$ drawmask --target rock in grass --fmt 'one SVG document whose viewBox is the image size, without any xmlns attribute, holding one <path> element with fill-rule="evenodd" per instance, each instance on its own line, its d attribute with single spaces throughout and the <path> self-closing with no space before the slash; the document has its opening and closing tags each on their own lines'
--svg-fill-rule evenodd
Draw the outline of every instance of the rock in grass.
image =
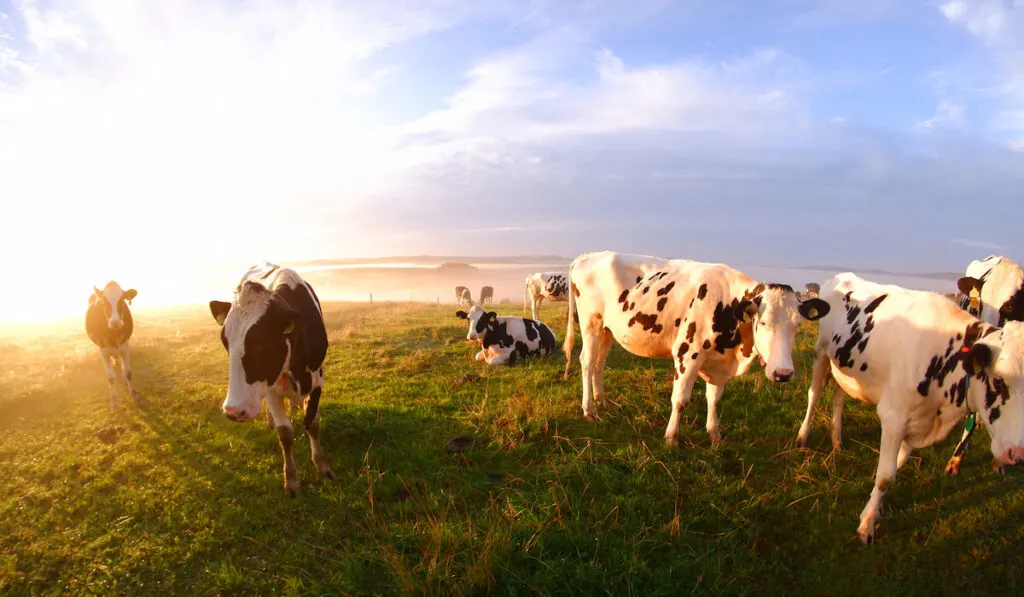
<svg viewBox="0 0 1024 597">
<path fill-rule="evenodd" d="M 472 447 L 475 442 L 475 438 L 467 435 L 465 436 L 459 436 L 451 438 L 446 442 L 445 447 L 448 452 L 452 454 L 457 454 L 466 452 Z"/>
</svg>

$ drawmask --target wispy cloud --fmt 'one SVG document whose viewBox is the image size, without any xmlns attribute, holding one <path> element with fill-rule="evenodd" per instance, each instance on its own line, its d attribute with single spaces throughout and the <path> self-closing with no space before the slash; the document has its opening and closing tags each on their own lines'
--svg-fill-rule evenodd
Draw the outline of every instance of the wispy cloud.
<svg viewBox="0 0 1024 597">
<path fill-rule="evenodd" d="M 1004 251 L 1005 247 L 988 241 L 964 239 L 960 238 L 954 238 L 952 242 L 968 247 L 996 251 Z"/>
</svg>

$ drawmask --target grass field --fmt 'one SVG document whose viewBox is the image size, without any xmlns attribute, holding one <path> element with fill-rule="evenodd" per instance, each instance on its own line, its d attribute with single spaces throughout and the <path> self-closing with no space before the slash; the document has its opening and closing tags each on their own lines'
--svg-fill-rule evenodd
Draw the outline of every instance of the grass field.
<svg viewBox="0 0 1024 597">
<path fill-rule="evenodd" d="M 703 382 L 698 383 L 681 432 L 681 449 L 666 448 L 662 439 L 669 412 L 670 362 L 635 358 L 614 346 L 605 379 L 610 403 L 598 406 L 598 421 L 582 419 L 578 361 L 570 381 L 561 380 L 561 354 L 511 368 L 478 364 L 452 306 L 326 304 L 330 343 L 322 408 L 322 441 L 338 479 L 317 479 L 300 421 L 296 420 L 296 458 L 303 492 L 292 500 L 283 492 L 277 436 L 260 419 L 245 425 L 231 422 L 218 411 L 227 383 L 227 361 L 215 323 L 204 307 L 139 312 L 132 346 L 134 379 L 150 405 L 140 412 L 121 389 L 122 410 L 110 414 L 105 373 L 97 353 L 79 329 L 0 341 L 0 461 L 5 479 L 0 494 L 0 594 L 250 595 L 525 594 L 651 595 L 720 594 L 906 595 L 1021 594 L 1024 589 L 1024 491 L 1020 470 L 994 474 L 985 430 L 977 433 L 960 477 L 949 478 L 941 471 L 957 437 L 913 455 L 890 491 L 876 544 L 865 548 L 855 535 L 859 516 L 871 489 L 880 429 L 872 408 L 860 403 L 847 404 L 844 451 L 832 454 L 827 425 L 831 399 L 819 405 L 808 450 L 794 447 L 809 382 L 809 354 L 814 328 L 808 325 L 798 337 L 797 378 L 787 385 L 768 385 L 760 368 L 728 385 L 721 411 L 723 445 L 713 449 L 704 430 Z M 563 339 L 566 304 L 546 305 L 541 316 Z M 478 439 L 465 457 L 447 454 L 445 440 L 466 433 Z M 499 313 L 522 314 L 519 305 L 498 308 Z"/>
</svg>

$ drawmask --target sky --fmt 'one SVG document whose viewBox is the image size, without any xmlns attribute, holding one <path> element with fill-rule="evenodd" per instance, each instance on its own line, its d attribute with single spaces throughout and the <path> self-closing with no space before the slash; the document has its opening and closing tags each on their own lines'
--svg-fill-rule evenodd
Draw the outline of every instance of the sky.
<svg viewBox="0 0 1024 597">
<path fill-rule="evenodd" d="M 44 284 L 54 275 L 90 277 L 97 286 L 130 267 L 168 271 L 205 264 L 394 255 L 573 255 L 603 249 L 740 264 L 880 267 L 897 271 L 962 271 L 970 260 L 994 253 L 1024 259 L 1024 0 L 847 0 L 748 2 L 633 0 L 487 0 L 268 1 L 0 0 L 0 201 L 4 226 L 0 244 L 7 266 Z"/>
</svg>

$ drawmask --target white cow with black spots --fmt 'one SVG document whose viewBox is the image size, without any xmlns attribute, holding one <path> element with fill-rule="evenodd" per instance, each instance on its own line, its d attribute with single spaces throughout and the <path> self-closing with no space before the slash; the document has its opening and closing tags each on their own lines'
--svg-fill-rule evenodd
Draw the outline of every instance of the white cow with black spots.
<svg viewBox="0 0 1024 597">
<path fill-rule="evenodd" d="M 795 375 L 792 354 L 796 330 L 802 319 L 816 319 L 826 313 L 829 305 L 815 298 L 801 303 L 791 286 L 760 283 L 727 265 L 606 252 L 583 254 L 572 262 L 569 273 L 571 288 L 567 331 L 564 348 L 567 360 L 565 376 L 570 372 L 574 330 L 572 314 L 577 312 L 582 335 L 581 363 L 583 387 L 582 409 L 586 419 L 594 419 L 594 398 L 604 399 L 603 370 L 613 339 L 633 354 L 644 357 L 673 359 L 672 413 L 664 437 L 669 444 L 676 446 L 681 409 L 690 403 L 691 390 L 698 376 L 705 380 L 708 405 L 706 429 L 714 442 L 721 441 L 717 411 L 726 382 L 746 372 L 756 358 L 760 357 L 767 379 L 783 383 Z"/>
<path fill-rule="evenodd" d="M 971 261 L 966 270 L 966 275 L 958 280 L 957 285 L 960 292 L 960 307 L 991 325 L 1002 327 L 1007 321 L 1024 321 L 1024 272 L 1020 265 L 1006 257 L 991 255 L 984 259 Z M 977 416 L 971 412 L 960 440 L 945 469 L 948 474 L 958 475 L 966 451 L 968 441 L 973 432 Z"/>
<path fill-rule="evenodd" d="M 328 347 L 328 340 L 319 300 L 311 286 L 294 270 L 266 263 L 250 268 L 236 287 L 232 302 L 210 301 L 210 311 L 221 327 L 220 337 L 229 357 L 228 389 L 221 408 L 226 417 L 237 422 L 248 422 L 258 415 L 264 401 L 276 427 L 284 462 L 284 488 L 292 497 L 298 493 L 300 485 L 293 456 L 294 430 L 283 403 L 287 399 L 295 410 L 298 404 L 304 404 L 305 415 L 303 421 L 309 438 L 313 463 L 321 475 L 332 480 L 334 475 L 320 442 L 319 404 L 324 384 L 324 362 Z"/>
<path fill-rule="evenodd" d="M 979 320 L 939 294 L 868 282 L 851 273 L 843 273 L 823 284 L 820 297 L 832 307 L 820 322 L 807 411 L 797 439 L 803 447 L 807 442 L 813 410 L 829 374 L 834 380 L 832 445 L 841 449 L 842 414 L 846 395 L 875 405 L 881 424 L 881 442 L 873 492 L 860 516 L 859 535 L 865 543 L 873 542 L 884 495 L 913 450 L 943 440 L 969 409 L 980 413 L 991 434 L 991 448 L 997 466 L 1014 464 L 1024 458 L 1024 324 L 1010 321 L 1002 330 Z"/>
<path fill-rule="evenodd" d="M 524 315 L 526 311 L 526 305 L 530 306 L 532 310 L 532 319 L 539 320 L 538 311 L 542 302 L 546 299 L 555 302 L 567 301 L 569 288 L 568 275 L 563 272 L 536 272 L 527 277 L 525 281 L 525 292 Z"/>
<path fill-rule="evenodd" d="M 469 322 L 467 340 L 480 341 L 481 349 L 475 356 L 475 360 L 483 360 L 492 365 L 504 364 L 513 365 L 519 360 L 531 356 L 546 356 L 555 350 L 556 338 L 551 329 L 541 322 L 520 317 L 508 316 L 499 316 L 494 312 L 486 312 L 478 306 L 473 306 L 469 312 L 457 311 L 456 316 Z"/>
</svg>

